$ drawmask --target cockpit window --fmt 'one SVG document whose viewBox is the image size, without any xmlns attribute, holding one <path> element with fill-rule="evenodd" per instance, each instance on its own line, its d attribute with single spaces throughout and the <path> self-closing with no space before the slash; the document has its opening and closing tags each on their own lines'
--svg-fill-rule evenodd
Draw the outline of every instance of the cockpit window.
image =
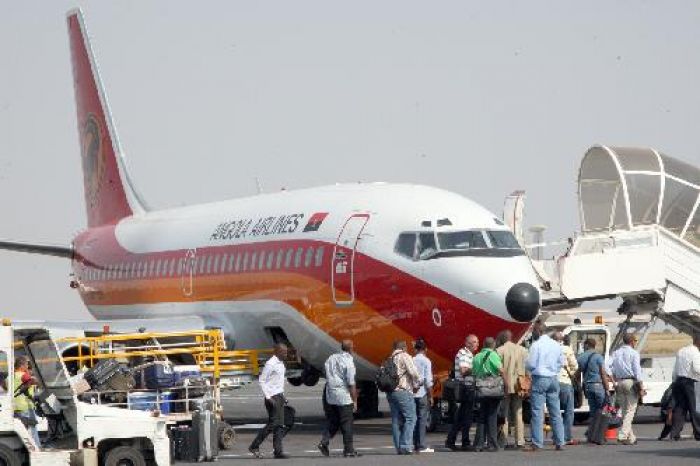
<svg viewBox="0 0 700 466">
<path fill-rule="evenodd" d="M 495 231 L 491 230 L 486 232 L 494 248 L 519 249 L 520 247 L 516 239 L 512 233 L 508 231 Z"/>
<path fill-rule="evenodd" d="M 418 240 L 417 255 L 418 259 L 422 259 L 429 258 L 433 256 L 438 252 L 438 248 L 436 244 L 435 236 L 433 232 L 425 232 L 419 233 Z"/>
<path fill-rule="evenodd" d="M 488 247 L 481 231 L 462 231 L 458 232 L 442 232 L 437 234 L 440 248 L 440 250 L 446 251 L 453 250 L 465 250 L 477 248 L 486 248 Z"/>
<path fill-rule="evenodd" d="M 416 233 L 403 233 L 400 234 L 395 247 L 395 252 L 403 256 L 413 259 L 415 257 Z"/>
</svg>

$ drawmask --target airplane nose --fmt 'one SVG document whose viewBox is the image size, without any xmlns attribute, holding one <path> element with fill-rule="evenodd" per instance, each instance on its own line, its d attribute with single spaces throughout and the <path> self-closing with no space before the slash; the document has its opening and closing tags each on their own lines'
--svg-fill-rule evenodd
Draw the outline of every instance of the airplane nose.
<svg viewBox="0 0 700 466">
<path fill-rule="evenodd" d="M 516 321 L 523 322 L 528 322 L 533 320 L 536 316 L 540 307 L 540 298 L 538 290 L 529 283 L 517 283 L 511 287 L 506 296 L 505 300 L 507 309 L 509 313 Z"/>
</svg>

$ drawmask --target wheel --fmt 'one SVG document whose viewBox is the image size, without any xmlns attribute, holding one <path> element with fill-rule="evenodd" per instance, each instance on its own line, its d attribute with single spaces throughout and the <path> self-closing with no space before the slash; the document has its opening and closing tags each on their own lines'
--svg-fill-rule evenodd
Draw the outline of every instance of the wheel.
<svg viewBox="0 0 700 466">
<path fill-rule="evenodd" d="M 0 444 L 0 465 L 9 466 L 22 466 L 22 459 L 19 452 L 14 450 L 3 444 Z"/>
<path fill-rule="evenodd" d="M 432 407 L 428 411 L 426 427 L 427 432 L 435 432 L 440 423 L 442 415 L 442 410 L 440 406 L 439 401 L 436 400 Z"/>
<path fill-rule="evenodd" d="M 300 377 L 293 377 L 287 379 L 289 383 L 293 386 L 297 387 L 302 385 L 302 378 Z"/>
<path fill-rule="evenodd" d="M 140 451 L 133 447 L 127 446 L 119 446 L 121 447 L 116 447 L 108 451 L 106 455 L 104 465 L 107 466 L 147 466 L 143 455 Z"/>
<path fill-rule="evenodd" d="M 301 378 L 304 385 L 310 387 L 315 386 L 318 382 L 320 379 L 320 373 L 316 371 L 309 371 L 305 373 L 303 373 Z"/>
<path fill-rule="evenodd" d="M 220 421 L 218 428 L 218 436 L 219 446 L 221 450 L 229 450 L 233 448 L 236 438 L 236 434 L 234 429 L 231 425 L 224 421 Z"/>
</svg>

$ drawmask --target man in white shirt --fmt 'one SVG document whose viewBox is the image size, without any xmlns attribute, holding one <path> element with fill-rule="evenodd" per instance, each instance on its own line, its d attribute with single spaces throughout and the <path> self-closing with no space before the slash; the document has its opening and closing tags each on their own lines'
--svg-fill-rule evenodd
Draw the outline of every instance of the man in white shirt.
<svg viewBox="0 0 700 466">
<path fill-rule="evenodd" d="M 284 435 L 284 408 L 286 401 L 284 395 L 285 367 L 283 361 L 287 356 L 288 350 L 285 344 L 279 343 L 274 345 L 274 354 L 265 364 L 259 378 L 260 386 L 264 396 L 265 407 L 268 414 L 268 422 L 258 433 L 248 450 L 257 458 L 262 458 L 259 447 L 269 434 L 273 433 L 273 452 L 275 458 L 289 458 L 283 452 L 282 439 Z"/>
<path fill-rule="evenodd" d="M 673 397 L 675 404 L 672 417 L 673 423 L 670 435 L 672 439 L 678 439 L 683 428 L 687 412 L 690 412 L 690 417 L 695 439 L 700 441 L 700 416 L 697 412 L 695 386 L 700 380 L 700 332 L 696 332 L 693 336 L 693 343 L 679 350 L 673 372 Z"/>
</svg>

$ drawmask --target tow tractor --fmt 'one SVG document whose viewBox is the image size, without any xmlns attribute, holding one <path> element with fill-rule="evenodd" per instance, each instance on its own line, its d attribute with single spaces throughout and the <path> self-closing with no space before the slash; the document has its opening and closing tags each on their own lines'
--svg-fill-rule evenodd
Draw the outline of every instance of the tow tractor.
<svg viewBox="0 0 700 466">
<path fill-rule="evenodd" d="M 3 320 L 0 326 L 0 370 L 6 373 L 4 390 L 0 390 L 0 462 L 9 466 L 30 465 L 94 465 L 101 464 L 109 466 L 121 464 L 166 466 L 171 464 L 171 443 L 168 433 L 168 423 L 166 419 L 144 411 L 120 409 L 116 407 L 93 403 L 80 397 L 59 354 L 58 348 L 48 328 L 40 327 L 15 329 L 8 320 Z M 43 446 L 37 445 L 21 420 L 14 416 L 14 392 L 20 387 L 15 387 L 13 374 L 15 359 L 20 355 L 28 356 L 37 384 L 36 398 L 41 409 L 49 420 L 51 434 L 42 440 Z"/>
</svg>

